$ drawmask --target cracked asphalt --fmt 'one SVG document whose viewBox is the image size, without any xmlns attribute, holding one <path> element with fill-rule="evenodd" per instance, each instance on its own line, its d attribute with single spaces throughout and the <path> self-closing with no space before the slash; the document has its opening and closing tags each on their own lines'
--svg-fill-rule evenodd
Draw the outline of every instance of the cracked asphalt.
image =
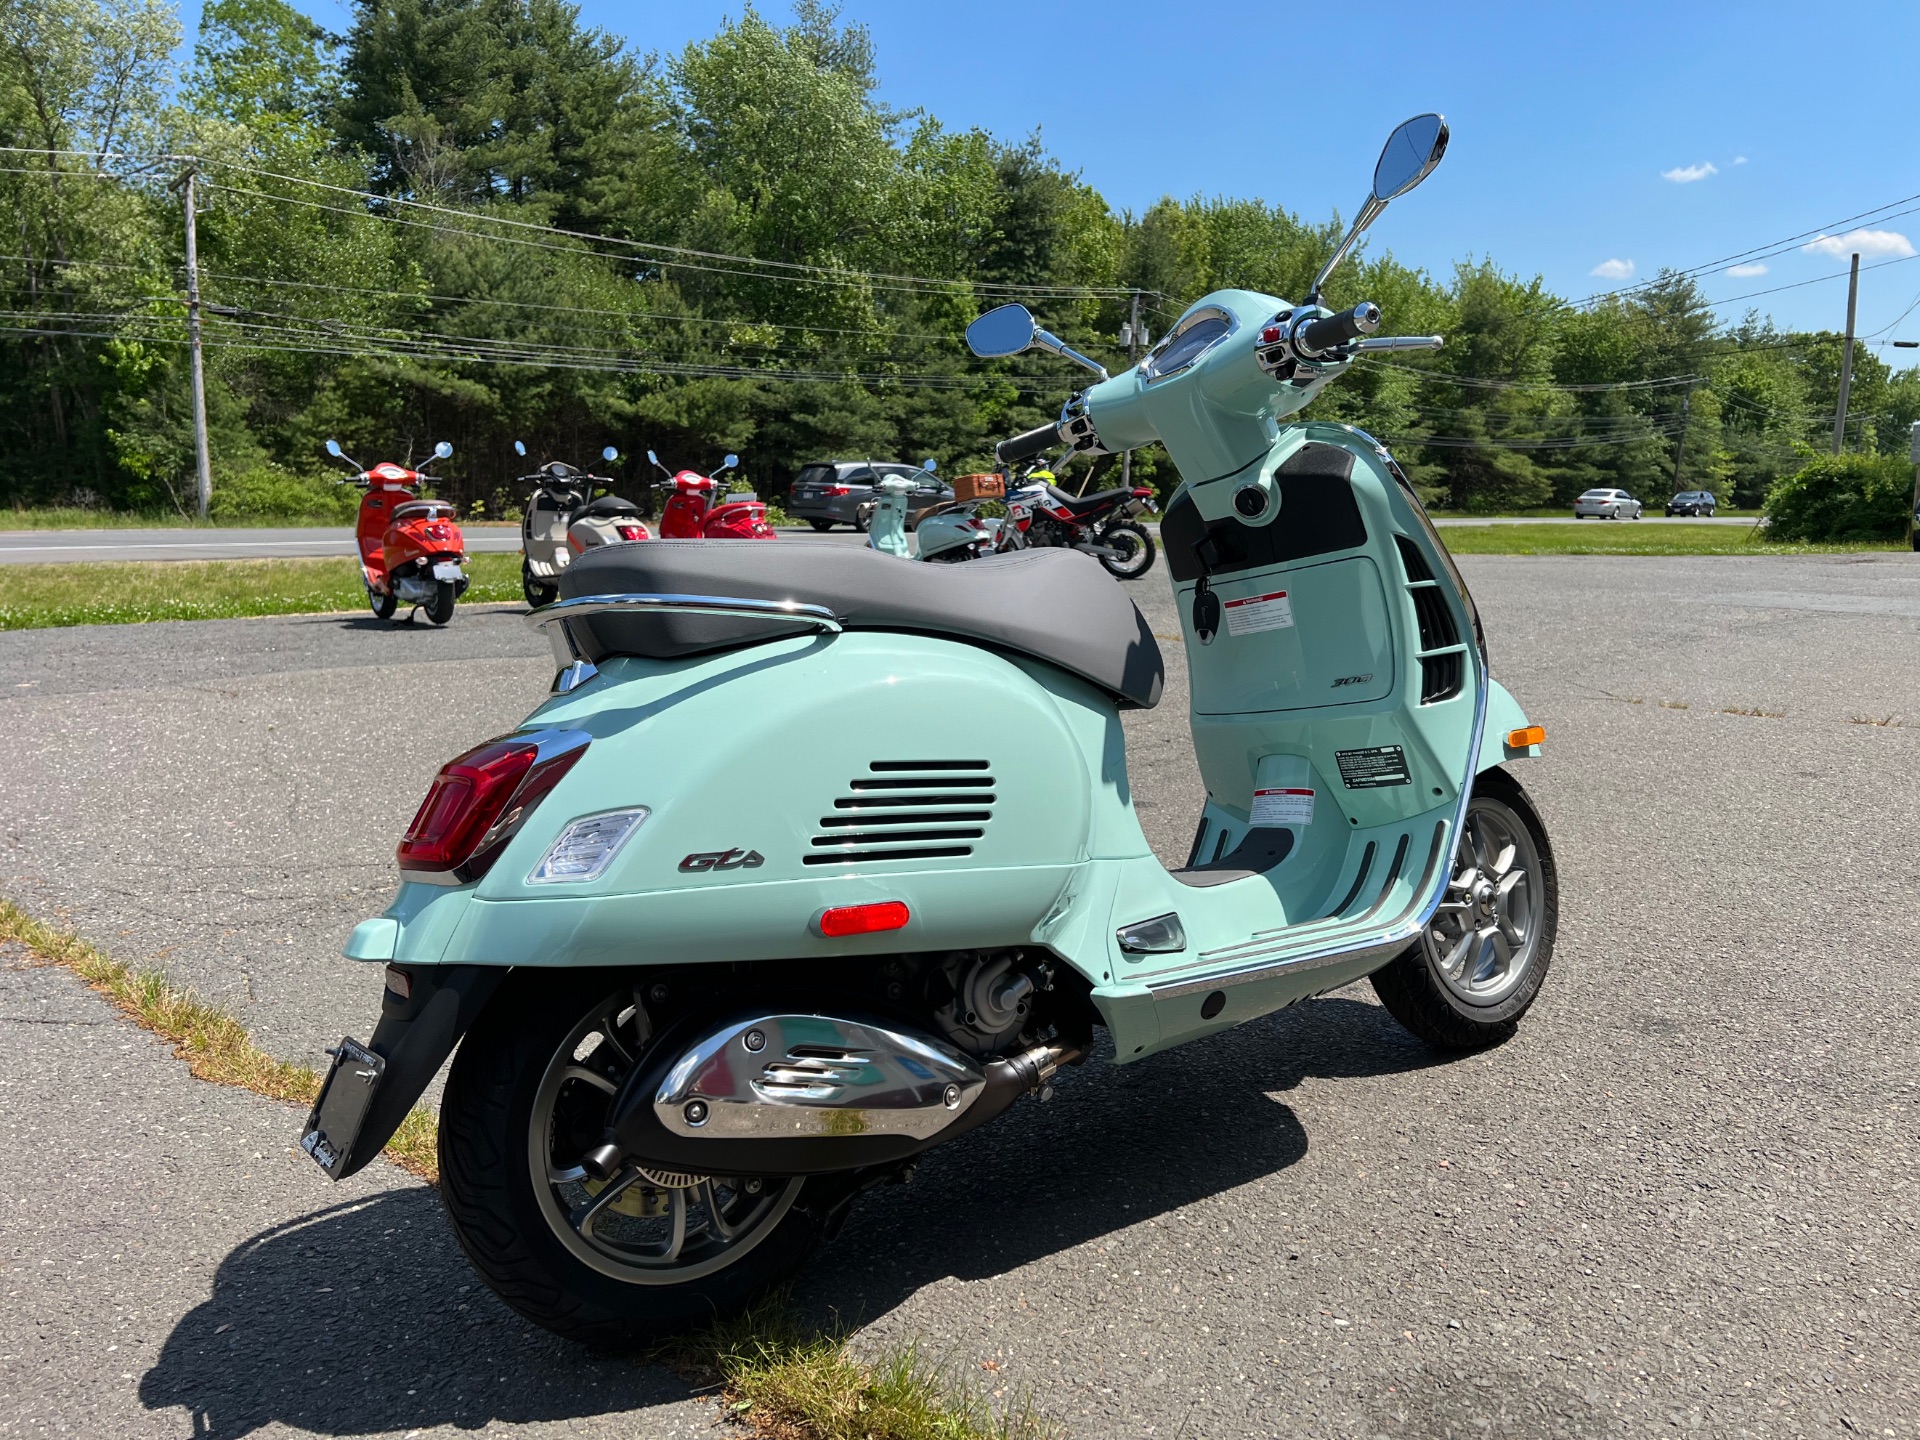
<svg viewBox="0 0 1920 1440">
<path fill-rule="evenodd" d="M 1445 1063 L 1398 1031 L 1363 985 L 1134 1066 L 1070 1071 L 1056 1097 L 929 1155 L 913 1185 L 874 1192 L 802 1280 L 798 1303 L 874 1345 L 909 1342 L 990 1398 L 1027 1398 L 1077 1436 L 1835 1436 L 1920 1434 L 1915 1132 L 1920 856 L 1920 556 L 1464 559 L 1501 677 L 1549 733 L 1545 756 L 1517 767 L 1547 816 L 1561 868 L 1563 920 L 1553 976 L 1517 1039 L 1493 1053 Z M 668 1371 L 585 1356 L 524 1326 L 473 1282 L 425 1189 L 384 1165 L 330 1188 L 291 1145 L 299 1118 L 282 1106 L 201 1083 L 66 974 L 0 958 L 0 1435 L 706 1434 L 714 1411 Z M 0 634 L 0 700 L 10 741 L 0 786 L 0 894 L 231 1006 L 274 1053 L 302 1059 L 372 1019 L 378 976 L 337 956 L 348 927 L 385 904 L 393 841 L 441 760 L 521 718 L 550 673 L 543 644 L 503 609 L 466 611 L 444 632 L 331 616 Z M 1198 800 L 1175 645 L 1167 701 L 1129 719 L 1130 765 L 1149 837 L 1177 862 Z M 1178 628 L 1159 570 L 1133 588 L 1162 636 Z"/>
</svg>

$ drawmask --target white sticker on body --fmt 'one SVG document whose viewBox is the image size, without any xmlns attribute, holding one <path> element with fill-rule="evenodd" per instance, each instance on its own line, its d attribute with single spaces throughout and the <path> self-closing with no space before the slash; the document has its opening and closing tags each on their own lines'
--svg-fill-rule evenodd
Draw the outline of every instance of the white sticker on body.
<svg viewBox="0 0 1920 1440">
<path fill-rule="evenodd" d="M 1281 591 L 1226 601 L 1224 607 L 1227 634 L 1234 636 L 1292 627 L 1294 623 L 1287 591 Z"/>
<path fill-rule="evenodd" d="M 1270 826 L 1307 826 L 1312 823 L 1315 793 L 1312 789 L 1292 788 L 1255 789 L 1249 822 L 1255 827 Z"/>
</svg>

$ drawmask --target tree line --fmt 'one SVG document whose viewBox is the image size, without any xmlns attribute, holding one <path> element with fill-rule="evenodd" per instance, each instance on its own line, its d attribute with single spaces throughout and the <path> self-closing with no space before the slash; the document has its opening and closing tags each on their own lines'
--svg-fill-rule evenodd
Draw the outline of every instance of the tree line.
<svg viewBox="0 0 1920 1440">
<path fill-rule="evenodd" d="M 813 0 L 781 27 L 750 10 L 674 56 L 638 56 L 561 0 L 356 0 L 351 31 L 334 36 L 280 0 L 209 0 L 189 63 L 176 74 L 180 19 L 166 0 L 0 0 L 0 198 L 6 218 L 0 346 L 1 504 L 190 510 L 195 477 L 186 338 L 183 173 L 193 168 L 216 515 L 338 514 L 343 503 L 320 449 L 330 435 L 361 460 L 422 458 L 438 439 L 456 446 L 441 493 L 495 510 L 513 502 L 514 446 L 583 464 L 606 444 L 705 470 L 730 450 L 765 494 L 817 458 L 937 458 L 950 473 L 985 466 L 995 438 L 1042 423 L 1078 379 L 1034 356 L 986 365 L 967 355 L 960 334 L 979 309 L 1012 298 L 1110 368 L 1126 363 L 1123 322 L 1160 332 L 1200 294 L 1230 285 L 1298 297 L 1342 228 L 1251 199 L 1168 197 L 1141 213 L 1118 211 L 1036 140 L 1011 141 L 882 104 L 869 34 Z M 1451 509 L 1486 510 L 1559 504 L 1595 484 L 1656 498 L 1671 479 L 1752 505 L 1826 443 L 1837 396 L 1840 337 L 1717 321 L 1691 274 L 1676 273 L 1582 304 L 1480 258 L 1435 277 L 1370 248 L 1336 274 L 1328 304 L 1378 300 L 1398 333 L 1444 332 L 1448 346 L 1433 356 L 1359 364 L 1313 413 L 1359 425 L 1392 444 L 1430 499 Z M 1893 372 L 1863 347 L 1855 354 L 1848 447 L 1867 454 L 1900 450 L 1920 408 L 1920 371 Z M 1171 468 L 1142 453 L 1136 472 L 1169 484 Z"/>
</svg>

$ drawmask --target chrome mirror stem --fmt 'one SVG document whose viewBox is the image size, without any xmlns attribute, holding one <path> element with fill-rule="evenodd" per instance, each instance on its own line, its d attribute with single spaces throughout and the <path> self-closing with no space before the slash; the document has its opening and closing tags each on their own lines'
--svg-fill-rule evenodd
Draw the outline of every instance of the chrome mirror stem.
<svg viewBox="0 0 1920 1440">
<path fill-rule="evenodd" d="M 1046 330 L 1036 327 L 1034 332 L 1033 344 L 1077 363 L 1095 372 L 1103 381 L 1110 378 L 1106 369 L 1097 362 L 1068 346 L 1056 336 Z"/>
<path fill-rule="evenodd" d="M 1317 306 L 1325 282 L 1336 267 L 1345 258 L 1364 231 L 1370 227 L 1386 207 L 1387 202 L 1370 195 L 1358 212 L 1350 229 L 1316 275 L 1304 303 Z"/>
</svg>

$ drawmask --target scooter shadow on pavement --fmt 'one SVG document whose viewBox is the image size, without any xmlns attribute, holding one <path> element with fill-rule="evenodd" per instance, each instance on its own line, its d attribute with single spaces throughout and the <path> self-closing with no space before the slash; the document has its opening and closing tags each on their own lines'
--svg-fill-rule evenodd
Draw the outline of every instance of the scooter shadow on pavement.
<svg viewBox="0 0 1920 1440">
<path fill-rule="evenodd" d="M 275 1424 L 331 1435 L 396 1434 L 445 1426 L 473 1430 L 495 1421 L 522 1423 L 581 1419 L 685 1401 L 690 1387 L 666 1369 L 593 1354 L 523 1322 L 486 1290 L 459 1253 L 434 1191 L 411 1185 L 319 1211 L 256 1235 L 227 1255 L 215 1276 L 210 1297 L 180 1320 L 138 1386 L 140 1399 L 149 1410 L 186 1409 L 197 1440 L 234 1440 Z"/>
<path fill-rule="evenodd" d="M 1051 1103 L 1025 1102 L 1003 1121 L 928 1154 L 913 1185 L 875 1189 L 856 1205 L 844 1233 L 803 1272 L 793 1298 L 803 1313 L 824 1326 L 873 1320 L 943 1277 L 990 1277 L 1282 1171 L 1305 1156 L 1310 1139 L 1291 1108 L 1277 1097 L 1309 1077 L 1344 1079 L 1394 1074 L 1445 1063 L 1372 1004 L 1334 996 L 1251 1023 L 1212 1041 L 1115 1069 L 1098 1061 L 1062 1075 Z M 376 1192 L 260 1233 L 234 1250 L 218 1269 L 210 1298 L 179 1321 L 138 1391 L 149 1409 L 185 1408 L 203 1440 L 236 1440 L 276 1421 L 335 1436 L 579 1418 L 685 1401 L 687 1384 L 660 1367 L 598 1357 L 522 1322 L 484 1288 L 461 1257 L 433 1192 L 412 1186 Z"/>
<path fill-rule="evenodd" d="M 1272 1175 L 1304 1159 L 1311 1139 L 1290 1106 L 1277 1097 L 1308 1078 L 1351 1079 L 1395 1074 L 1447 1064 L 1448 1058 L 1407 1034 L 1379 1006 L 1334 996 L 1255 1021 L 1201 1045 L 1183 1047 L 1125 1067 L 1108 1067 L 1099 1055 L 1083 1069 L 1063 1071 L 1050 1103 L 1021 1102 L 1004 1120 L 928 1154 L 911 1185 L 876 1189 L 857 1204 L 842 1235 L 801 1272 L 793 1298 L 810 1319 L 823 1325 L 868 1323 L 898 1306 L 926 1285 L 948 1277 L 970 1280 L 991 1277 Z"/>
</svg>

